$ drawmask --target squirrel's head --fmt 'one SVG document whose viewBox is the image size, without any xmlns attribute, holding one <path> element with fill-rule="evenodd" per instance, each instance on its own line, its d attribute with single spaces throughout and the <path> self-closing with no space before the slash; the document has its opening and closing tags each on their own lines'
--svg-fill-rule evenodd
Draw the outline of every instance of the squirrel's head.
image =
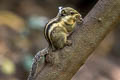
<svg viewBox="0 0 120 80">
<path fill-rule="evenodd" d="M 59 11 L 58 16 L 59 17 L 63 18 L 67 16 L 70 16 L 74 19 L 76 19 L 74 20 L 80 23 L 82 23 L 83 20 L 81 14 L 80 16 L 79 12 L 74 9 L 70 7 L 66 7 L 62 8 L 64 7 L 59 7 Z"/>
</svg>

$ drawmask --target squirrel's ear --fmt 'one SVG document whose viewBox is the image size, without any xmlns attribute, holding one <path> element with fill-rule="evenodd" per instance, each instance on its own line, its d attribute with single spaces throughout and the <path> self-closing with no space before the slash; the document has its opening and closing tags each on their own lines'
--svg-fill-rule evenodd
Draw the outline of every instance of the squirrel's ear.
<svg viewBox="0 0 120 80">
<path fill-rule="evenodd" d="M 61 11 L 63 8 L 61 5 L 59 8 L 58 6 L 59 12 L 60 14 L 61 12 Z"/>
<path fill-rule="evenodd" d="M 61 6 L 59 6 L 58 9 L 60 10 L 64 7 Z"/>
</svg>

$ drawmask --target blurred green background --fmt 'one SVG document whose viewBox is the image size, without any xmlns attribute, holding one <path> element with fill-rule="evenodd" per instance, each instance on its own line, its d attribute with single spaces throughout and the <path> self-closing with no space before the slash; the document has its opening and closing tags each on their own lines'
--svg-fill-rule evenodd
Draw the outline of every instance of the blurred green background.
<svg viewBox="0 0 120 80">
<path fill-rule="evenodd" d="M 72 7 L 79 11 L 81 13 L 83 17 L 92 9 L 98 0 L 0 0 L 0 80 L 27 80 L 27 79 L 34 55 L 40 50 L 48 46 L 43 34 L 43 30 L 45 25 L 48 21 L 49 20 L 57 15 L 58 9 L 59 6 L 68 7 L 66 6 Z M 120 35 L 119 37 L 120 31 L 120 25 L 119 27 L 111 32 L 102 42 L 94 52 L 89 58 L 85 64 L 77 73 L 73 78 L 72 80 L 120 80 Z"/>
</svg>

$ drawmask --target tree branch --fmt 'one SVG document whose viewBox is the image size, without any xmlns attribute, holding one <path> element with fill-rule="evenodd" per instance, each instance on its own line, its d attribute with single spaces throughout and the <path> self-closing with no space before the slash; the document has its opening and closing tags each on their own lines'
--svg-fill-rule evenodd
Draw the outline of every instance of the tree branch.
<svg viewBox="0 0 120 80">
<path fill-rule="evenodd" d="M 120 1 L 118 0 L 99 0 L 92 10 L 88 13 L 88 15 L 84 18 L 84 22 L 81 26 L 81 28 L 78 24 L 76 31 L 71 35 L 70 39 L 71 39 L 73 43 L 72 46 L 68 47 L 66 47 L 63 49 L 55 52 L 51 52 L 50 55 L 53 57 L 54 61 L 53 65 L 51 65 L 48 63 L 46 63 L 46 64 L 42 70 L 43 71 L 36 71 L 39 72 L 38 75 L 35 80 L 70 80 L 73 76 L 79 69 L 84 63 L 90 55 L 99 44 L 104 38 L 108 33 L 110 31 L 114 28 L 115 28 L 118 23 L 120 23 Z"/>
</svg>

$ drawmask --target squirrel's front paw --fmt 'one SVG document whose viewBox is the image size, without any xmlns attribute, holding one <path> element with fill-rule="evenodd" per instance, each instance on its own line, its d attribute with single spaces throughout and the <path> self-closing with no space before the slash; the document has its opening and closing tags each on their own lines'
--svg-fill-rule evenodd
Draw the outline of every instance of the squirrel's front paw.
<svg viewBox="0 0 120 80">
<path fill-rule="evenodd" d="M 66 46 L 71 46 L 72 45 L 72 41 L 71 40 L 67 40 L 66 42 Z"/>
</svg>

